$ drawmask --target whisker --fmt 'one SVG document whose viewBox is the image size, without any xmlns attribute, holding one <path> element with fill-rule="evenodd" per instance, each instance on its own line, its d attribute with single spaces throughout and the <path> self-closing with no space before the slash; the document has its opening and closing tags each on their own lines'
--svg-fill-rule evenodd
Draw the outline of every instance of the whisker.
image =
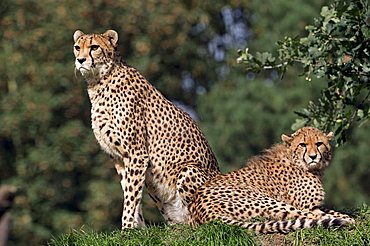
<svg viewBox="0 0 370 246">
<path fill-rule="evenodd" d="M 77 69 L 78 68 L 74 67 L 74 74 L 76 79 L 78 79 L 77 74 Z"/>
</svg>

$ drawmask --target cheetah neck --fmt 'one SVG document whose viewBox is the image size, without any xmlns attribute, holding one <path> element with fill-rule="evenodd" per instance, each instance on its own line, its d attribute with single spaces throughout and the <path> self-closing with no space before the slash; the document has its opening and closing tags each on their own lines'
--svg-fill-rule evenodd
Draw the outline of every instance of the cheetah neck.
<svg viewBox="0 0 370 246">
<path fill-rule="evenodd" d="M 116 67 L 112 67 L 109 74 L 106 74 L 105 76 L 88 80 L 87 81 L 87 90 L 92 106 L 94 106 L 96 102 L 100 100 L 100 102 L 105 95 L 105 92 L 109 86 L 110 82 L 112 79 L 112 75 Z"/>
<path fill-rule="evenodd" d="M 292 154 L 290 150 L 283 144 L 276 144 L 271 148 L 267 150 L 265 150 L 264 155 L 266 155 L 276 160 L 276 159 L 287 160 L 289 163 L 292 162 Z"/>
<path fill-rule="evenodd" d="M 324 171 L 322 170 L 313 170 L 315 171 L 310 171 L 310 173 L 311 173 L 315 176 L 319 178 L 321 181 Z"/>
<path fill-rule="evenodd" d="M 87 81 L 87 84 L 88 88 L 91 89 L 99 85 L 101 85 L 107 83 L 111 80 L 111 76 L 114 72 L 114 70 L 121 68 L 123 68 L 126 64 L 126 63 L 120 55 L 118 51 L 117 50 L 115 57 L 111 60 L 105 63 L 94 68 L 91 74 L 82 77 Z"/>
</svg>

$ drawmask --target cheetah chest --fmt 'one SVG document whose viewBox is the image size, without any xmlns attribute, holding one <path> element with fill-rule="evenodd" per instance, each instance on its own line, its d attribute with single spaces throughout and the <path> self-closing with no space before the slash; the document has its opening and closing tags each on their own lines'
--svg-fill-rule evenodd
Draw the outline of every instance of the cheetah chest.
<svg viewBox="0 0 370 246">
<path fill-rule="evenodd" d="M 108 107 L 103 107 L 101 102 L 97 102 L 92 105 L 91 111 L 92 129 L 95 136 L 102 149 L 115 158 L 124 159 L 119 149 L 121 142 L 120 126 L 118 125 L 120 120 L 112 116 L 111 111 Z"/>
</svg>

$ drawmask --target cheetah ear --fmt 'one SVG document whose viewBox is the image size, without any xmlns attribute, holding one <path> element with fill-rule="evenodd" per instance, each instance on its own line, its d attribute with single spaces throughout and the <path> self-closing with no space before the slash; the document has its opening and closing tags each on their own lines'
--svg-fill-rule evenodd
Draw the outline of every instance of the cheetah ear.
<svg viewBox="0 0 370 246">
<path fill-rule="evenodd" d="M 293 138 L 284 134 L 281 135 L 281 140 L 285 143 L 290 143 L 290 142 L 292 139 Z"/>
<path fill-rule="evenodd" d="M 82 31 L 78 30 L 76 30 L 73 36 L 74 42 L 76 42 L 80 36 L 84 35 L 84 33 Z"/>
<path fill-rule="evenodd" d="M 328 132 L 330 133 L 326 134 L 326 137 L 329 139 L 327 140 L 332 140 L 334 136 L 334 133 L 332 132 Z"/>
<path fill-rule="evenodd" d="M 118 38 L 118 33 L 116 31 L 112 30 L 107 30 L 103 35 L 107 37 L 108 37 L 109 40 L 113 46 L 117 46 Z"/>
</svg>

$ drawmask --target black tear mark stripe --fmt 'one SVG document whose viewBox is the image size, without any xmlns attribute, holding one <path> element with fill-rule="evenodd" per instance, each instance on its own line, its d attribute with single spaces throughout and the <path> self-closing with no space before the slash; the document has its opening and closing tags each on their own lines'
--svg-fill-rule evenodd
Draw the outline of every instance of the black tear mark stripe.
<svg viewBox="0 0 370 246">
<path fill-rule="evenodd" d="M 95 67 L 93 55 L 92 57 L 92 51 L 90 48 L 89 55 L 90 57 L 92 62 L 91 66 L 94 67 Z"/>
<path fill-rule="evenodd" d="M 305 147 L 304 153 L 302 157 L 302 159 L 305 163 L 305 158 L 307 151 L 307 147 Z"/>
<path fill-rule="evenodd" d="M 90 45 L 89 43 L 90 46 L 89 55 L 91 59 L 92 63 L 91 66 L 94 67 L 95 67 L 93 55 L 92 57 L 92 49 L 91 48 L 93 37 L 90 37 Z"/>
<path fill-rule="evenodd" d="M 307 149 L 307 145 L 305 145 L 306 147 L 304 147 L 304 153 L 302 157 L 303 162 L 305 163 L 305 157 L 307 153 Z M 303 135 L 303 142 L 306 144 L 307 140 L 306 139 L 306 135 Z"/>
<path fill-rule="evenodd" d="M 327 149 L 328 150 L 329 150 L 328 146 L 326 144 L 322 144 L 325 146 L 324 152 L 323 150 L 323 153 L 320 151 L 319 147 L 317 147 L 317 149 L 321 156 L 323 157 L 323 155 Z"/>
<path fill-rule="evenodd" d="M 318 146 L 316 144 L 316 148 L 317 152 L 321 155 L 319 156 L 322 156 L 322 154 Z"/>
<path fill-rule="evenodd" d="M 324 142 L 325 149 L 328 150 L 329 150 L 329 148 Z"/>
<path fill-rule="evenodd" d="M 104 53 L 104 49 L 101 49 L 101 51 L 105 59 L 107 57 L 105 51 Z"/>
</svg>

